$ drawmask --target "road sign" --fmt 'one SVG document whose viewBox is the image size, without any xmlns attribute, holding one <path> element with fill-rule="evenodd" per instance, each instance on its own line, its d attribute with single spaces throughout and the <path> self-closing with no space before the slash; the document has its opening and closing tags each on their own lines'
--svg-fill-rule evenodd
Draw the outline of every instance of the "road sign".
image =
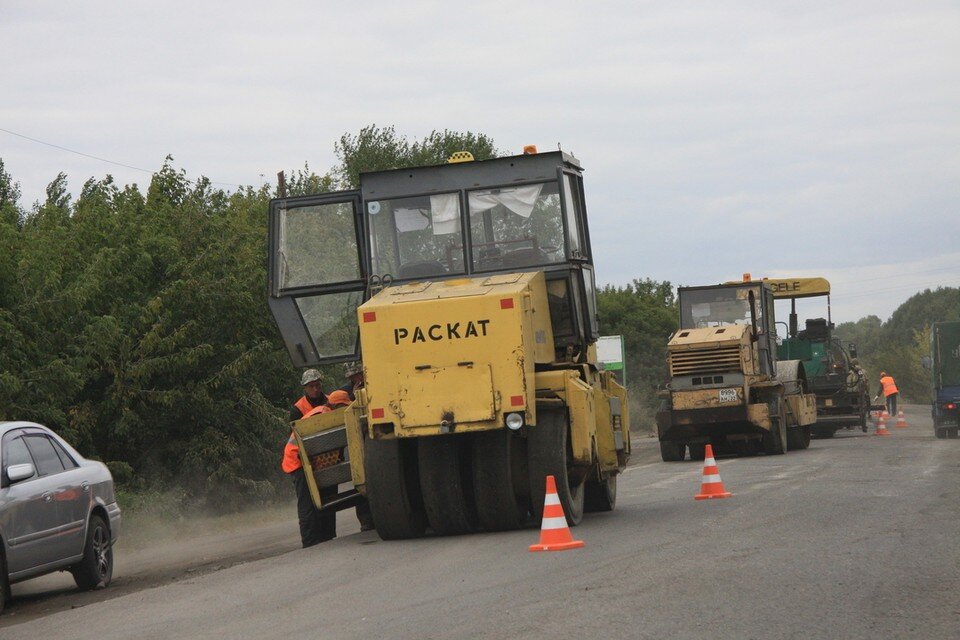
<svg viewBox="0 0 960 640">
<path fill-rule="evenodd" d="M 604 365 L 604 369 L 610 371 L 614 372 L 620 384 L 626 385 L 625 372 L 625 364 L 623 336 L 617 335 L 615 336 L 602 336 L 598 339 L 597 346 L 597 353 L 598 361 Z"/>
</svg>

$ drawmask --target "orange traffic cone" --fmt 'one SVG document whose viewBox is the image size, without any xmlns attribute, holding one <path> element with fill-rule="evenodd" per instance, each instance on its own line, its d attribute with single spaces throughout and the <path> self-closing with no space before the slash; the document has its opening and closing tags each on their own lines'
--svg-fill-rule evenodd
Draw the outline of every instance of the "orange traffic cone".
<svg viewBox="0 0 960 640">
<path fill-rule="evenodd" d="M 891 416 L 888 411 L 885 408 L 882 412 L 880 417 L 884 419 L 885 420 L 891 418 Z"/>
<path fill-rule="evenodd" d="M 888 436 L 892 434 L 887 430 L 885 423 L 885 419 L 882 415 L 880 419 L 879 419 L 875 433 L 875 435 L 882 436 Z"/>
<path fill-rule="evenodd" d="M 574 540 L 569 529 L 557 491 L 554 475 L 547 475 L 546 480 L 546 490 L 539 544 L 530 545 L 529 551 L 558 551 L 584 547 L 584 541 Z"/>
<path fill-rule="evenodd" d="M 901 409 L 898 413 L 897 421 L 894 426 L 896 428 L 905 428 L 909 426 L 905 419 L 904 413 Z"/>
<path fill-rule="evenodd" d="M 696 500 L 716 498 L 727 498 L 732 496 L 732 493 L 726 491 L 720 477 L 712 449 L 712 445 L 708 444 L 706 446 L 700 493 L 695 496 Z"/>
</svg>

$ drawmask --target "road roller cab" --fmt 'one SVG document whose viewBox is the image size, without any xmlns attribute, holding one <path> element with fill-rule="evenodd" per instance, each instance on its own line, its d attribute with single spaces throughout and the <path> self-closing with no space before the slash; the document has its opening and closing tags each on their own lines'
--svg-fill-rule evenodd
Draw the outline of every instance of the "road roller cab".
<svg viewBox="0 0 960 640">
<path fill-rule="evenodd" d="M 416 537 L 430 529 L 439 535 L 516 528 L 536 522 L 543 507 L 545 475 L 554 475 L 569 522 L 576 525 L 584 510 L 614 508 L 617 474 L 624 468 L 630 451 L 626 393 L 611 374 L 597 367 L 595 344 L 598 334 L 594 276 L 580 164 L 574 157 L 560 151 L 475 162 L 459 154 L 444 165 L 362 173 L 359 190 L 273 200 L 270 207 L 270 306 L 295 366 L 313 366 L 363 358 L 366 385 L 336 427 L 330 418 L 312 419 L 319 434 L 342 428 L 347 445 L 337 464 L 348 464 L 352 483 L 324 508 L 349 505 L 352 491 L 367 495 L 379 534 L 386 538 Z"/>
</svg>

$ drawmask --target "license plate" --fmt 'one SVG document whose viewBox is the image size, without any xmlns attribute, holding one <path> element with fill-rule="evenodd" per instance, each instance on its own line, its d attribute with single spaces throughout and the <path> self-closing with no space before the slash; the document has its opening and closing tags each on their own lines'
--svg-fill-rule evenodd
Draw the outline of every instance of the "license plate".
<svg viewBox="0 0 960 640">
<path fill-rule="evenodd" d="M 726 402 L 735 402 L 738 400 L 737 389 L 719 389 L 719 400 L 721 403 Z"/>
</svg>

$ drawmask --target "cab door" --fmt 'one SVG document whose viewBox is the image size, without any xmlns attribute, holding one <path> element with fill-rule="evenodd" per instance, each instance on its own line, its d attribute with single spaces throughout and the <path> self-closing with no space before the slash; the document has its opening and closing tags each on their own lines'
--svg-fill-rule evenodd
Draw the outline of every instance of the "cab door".
<svg viewBox="0 0 960 640">
<path fill-rule="evenodd" d="M 359 191 L 343 191 L 319 195 L 271 200 L 269 216 L 269 305 L 294 365 L 302 367 L 359 359 L 359 336 L 356 308 L 366 300 L 366 287 L 369 262 L 366 257 Z"/>
</svg>

